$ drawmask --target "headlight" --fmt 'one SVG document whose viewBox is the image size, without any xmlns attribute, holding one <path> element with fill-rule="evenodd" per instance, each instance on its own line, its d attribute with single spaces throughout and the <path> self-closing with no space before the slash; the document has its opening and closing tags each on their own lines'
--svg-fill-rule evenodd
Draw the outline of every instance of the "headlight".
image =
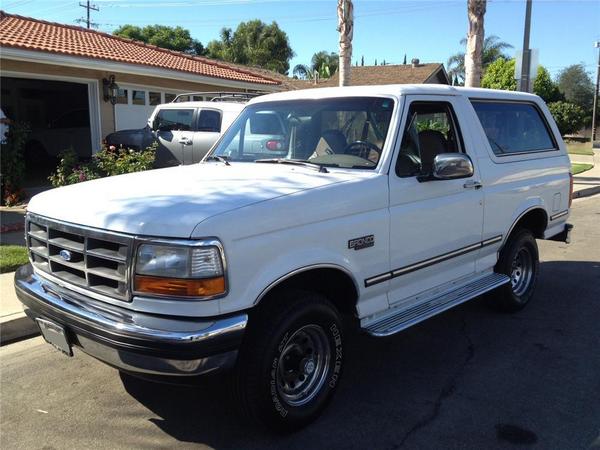
<svg viewBox="0 0 600 450">
<path fill-rule="evenodd" d="M 147 243 L 139 246 L 137 252 L 134 283 L 136 292 L 154 294 L 190 297 L 206 297 L 223 294 L 226 289 L 223 263 L 220 248 L 215 245 L 195 246 L 160 244 Z"/>
</svg>

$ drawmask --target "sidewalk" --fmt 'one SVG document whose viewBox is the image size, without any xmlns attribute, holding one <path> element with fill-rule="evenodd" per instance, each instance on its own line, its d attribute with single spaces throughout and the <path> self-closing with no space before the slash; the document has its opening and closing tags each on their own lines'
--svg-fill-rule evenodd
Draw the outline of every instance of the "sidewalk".
<svg viewBox="0 0 600 450">
<path fill-rule="evenodd" d="M 24 313 L 22 307 L 15 294 L 13 282 L 14 272 L 0 274 L 0 345 L 24 338 L 38 333 L 38 328 Z M 25 245 L 23 231 L 25 210 L 22 208 L 16 208 L 0 207 L 0 243 L 3 245 Z"/>
<path fill-rule="evenodd" d="M 571 162 L 576 163 L 594 164 L 593 168 L 574 176 L 573 198 L 578 198 L 593 195 L 600 193 L 600 150 L 594 149 L 594 155 L 570 155 Z"/>
<path fill-rule="evenodd" d="M 32 320 L 27 317 L 23 311 L 22 305 L 16 296 L 13 283 L 14 272 L 0 274 L 0 344 L 3 345 L 12 341 L 19 340 L 39 333 L 38 327 Z"/>
</svg>

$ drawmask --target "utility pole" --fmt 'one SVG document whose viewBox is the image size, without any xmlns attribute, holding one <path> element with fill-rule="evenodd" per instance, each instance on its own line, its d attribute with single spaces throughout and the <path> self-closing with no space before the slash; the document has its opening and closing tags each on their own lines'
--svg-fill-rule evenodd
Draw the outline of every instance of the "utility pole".
<svg viewBox="0 0 600 450">
<path fill-rule="evenodd" d="M 596 124 L 598 104 L 598 94 L 600 82 L 600 41 L 596 41 L 593 46 L 598 49 L 598 61 L 596 75 L 596 81 L 594 93 L 593 109 L 592 116 L 592 135 L 591 140 L 592 144 L 592 148 L 594 147 L 594 143 L 597 138 L 597 129 Z"/>
<path fill-rule="evenodd" d="M 531 51 L 529 47 L 530 34 L 531 16 L 532 0 L 526 0 L 526 7 L 525 22 L 523 46 L 521 66 L 521 72 L 519 90 L 525 92 L 529 92 L 530 88 L 531 59 Z"/>
<path fill-rule="evenodd" d="M 88 30 L 92 27 L 96 27 L 99 25 L 98 24 L 91 21 L 90 16 L 90 12 L 91 10 L 95 11 L 99 11 L 99 7 L 96 5 L 90 4 L 90 0 L 86 0 L 88 1 L 85 3 L 79 3 L 80 8 L 81 7 L 86 8 L 87 12 L 87 19 L 81 18 L 76 20 L 77 23 L 86 23 Z"/>
</svg>

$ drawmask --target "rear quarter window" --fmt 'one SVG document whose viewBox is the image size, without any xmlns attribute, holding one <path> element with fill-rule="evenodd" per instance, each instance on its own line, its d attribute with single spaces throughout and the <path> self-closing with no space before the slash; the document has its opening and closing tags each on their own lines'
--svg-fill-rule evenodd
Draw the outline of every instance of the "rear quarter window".
<svg viewBox="0 0 600 450">
<path fill-rule="evenodd" d="M 558 147 L 548 126 L 537 106 L 532 103 L 520 102 L 508 102 L 481 100 L 470 100 L 480 121 L 492 149 L 497 156 L 557 150 Z"/>
</svg>

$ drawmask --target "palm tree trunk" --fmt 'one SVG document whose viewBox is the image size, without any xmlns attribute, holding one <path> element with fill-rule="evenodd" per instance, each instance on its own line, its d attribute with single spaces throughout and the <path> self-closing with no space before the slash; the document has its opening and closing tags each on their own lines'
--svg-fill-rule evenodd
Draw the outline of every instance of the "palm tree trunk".
<svg viewBox="0 0 600 450">
<path fill-rule="evenodd" d="M 468 0 L 468 11 L 469 29 L 467 37 L 467 41 L 465 57 L 465 86 L 470 87 L 479 87 L 482 76 L 482 54 L 484 38 L 484 17 L 486 10 L 486 4 L 487 0 Z"/>
<path fill-rule="evenodd" d="M 353 7 L 352 0 L 338 0 L 337 12 L 338 14 L 338 31 L 340 35 L 339 44 L 339 86 L 348 86 L 350 83 L 350 77 L 352 50 L 353 26 Z"/>
</svg>

